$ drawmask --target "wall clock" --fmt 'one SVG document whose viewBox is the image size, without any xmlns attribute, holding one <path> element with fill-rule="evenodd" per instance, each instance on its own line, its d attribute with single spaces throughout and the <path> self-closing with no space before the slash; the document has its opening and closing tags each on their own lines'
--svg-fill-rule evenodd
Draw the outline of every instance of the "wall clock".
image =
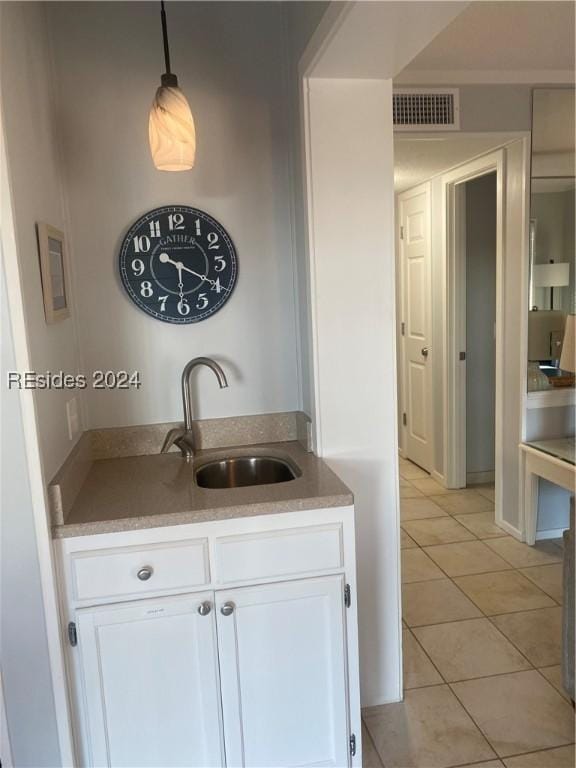
<svg viewBox="0 0 576 768">
<path fill-rule="evenodd" d="M 176 205 L 151 210 L 136 221 L 123 239 L 119 259 L 119 267 L 122 284 L 128 295 L 138 307 L 156 319 L 170 323 L 187 324 L 205 320 L 219 310 L 230 297 L 236 282 L 238 271 L 237 255 L 231 238 L 220 223 L 203 211 L 188 206 Z"/>
</svg>

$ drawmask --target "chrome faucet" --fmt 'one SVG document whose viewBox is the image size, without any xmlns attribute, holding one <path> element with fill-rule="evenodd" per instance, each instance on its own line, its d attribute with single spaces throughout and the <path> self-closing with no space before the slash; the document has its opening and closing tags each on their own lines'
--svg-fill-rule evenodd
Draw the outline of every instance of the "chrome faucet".
<svg viewBox="0 0 576 768">
<path fill-rule="evenodd" d="M 217 377 L 220 388 L 228 387 L 227 379 L 221 367 L 214 360 L 204 357 L 197 357 L 188 362 L 183 371 L 181 380 L 184 417 L 184 426 L 171 429 L 167 435 L 161 450 L 162 454 L 168 452 L 172 445 L 176 444 L 180 450 L 183 458 L 189 460 L 193 458 L 196 449 L 193 431 L 193 421 L 191 400 L 190 381 L 192 371 L 198 366 L 204 365 L 211 369 Z"/>
</svg>

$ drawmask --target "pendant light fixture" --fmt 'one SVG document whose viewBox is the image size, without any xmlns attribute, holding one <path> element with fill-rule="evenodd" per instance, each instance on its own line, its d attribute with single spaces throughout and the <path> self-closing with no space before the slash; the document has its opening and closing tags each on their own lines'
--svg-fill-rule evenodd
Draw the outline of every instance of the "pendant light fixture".
<svg viewBox="0 0 576 768">
<path fill-rule="evenodd" d="M 164 2 L 161 2 L 161 18 L 166 71 L 161 77 L 161 86 L 157 89 L 149 117 L 149 137 L 151 153 L 155 167 L 160 170 L 169 171 L 189 170 L 193 167 L 195 159 L 196 141 L 194 121 L 187 99 L 179 88 L 176 75 L 171 72 L 166 17 Z"/>
</svg>

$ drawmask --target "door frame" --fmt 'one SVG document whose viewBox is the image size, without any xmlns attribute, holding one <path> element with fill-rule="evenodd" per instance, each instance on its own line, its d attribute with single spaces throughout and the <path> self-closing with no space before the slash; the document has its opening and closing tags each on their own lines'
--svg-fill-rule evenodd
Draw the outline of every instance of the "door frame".
<svg viewBox="0 0 576 768">
<path fill-rule="evenodd" d="M 442 177 L 442 194 L 445 224 L 443 242 L 445 273 L 446 299 L 443 304 L 442 324 L 446 341 L 444 360 L 444 429 L 446 437 L 444 444 L 444 464 L 446 485 L 450 488 L 465 488 L 467 483 L 466 470 L 466 360 L 459 360 L 460 352 L 466 350 L 466 250 L 465 183 L 496 172 L 496 320 L 495 437 L 495 486 L 499 486 L 500 465 L 499 449 L 503 429 L 502 410 L 502 384 L 504 367 L 503 352 L 503 322 L 502 311 L 504 300 L 503 268 L 505 215 L 504 206 L 504 194 L 505 150 L 501 148 L 449 172 Z"/>
<path fill-rule="evenodd" d="M 432 417 L 433 389 L 432 375 L 434 356 L 432 345 L 432 264 L 431 181 L 429 180 L 398 194 L 396 200 L 397 211 L 396 220 L 396 252 L 398 256 L 397 272 L 398 278 L 398 289 L 397 299 L 400 312 L 398 327 L 398 345 L 400 361 L 399 369 L 400 375 L 398 390 L 399 411 L 398 416 L 399 431 L 402 437 L 399 452 L 401 456 L 408 458 L 407 433 L 407 425 L 403 421 L 403 414 L 407 412 L 407 396 L 406 389 L 408 381 L 407 369 L 406 338 L 402 330 L 402 324 L 406 322 L 406 290 L 404 244 L 401 234 L 403 225 L 401 207 L 403 202 L 419 195 L 426 194 L 426 229 L 427 241 L 426 256 L 428 260 L 427 290 L 428 298 L 426 321 L 429 354 L 427 362 L 427 416 L 430 447 L 430 466 L 428 470 L 432 476 L 436 467 L 434 421 Z"/>
<path fill-rule="evenodd" d="M 466 182 L 494 172 L 497 177 L 496 294 L 495 459 L 495 522 L 516 537 L 520 537 L 520 531 L 503 518 L 504 498 L 509 495 L 503 486 L 519 482 L 519 464 L 514 478 L 509 465 L 504 474 L 505 445 L 509 431 L 518 432 L 511 439 L 517 444 L 523 441 L 525 430 L 524 404 L 527 362 L 527 305 L 529 189 L 529 132 L 517 138 L 498 149 L 462 165 L 442 175 L 443 236 L 442 241 L 444 278 L 443 283 L 445 291 L 442 321 L 445 343 L 443 364 L 444 386 L 444 474 L 447 488 L 466 487 L 466 368 L 459 359 L 460 350 L 465 350 L 466 304 L 462 291 L 465 281 L 463 206 Z M 506 301 L 510 286 L 507 275 L 521 286 L 520 309 L 514 356 L 518 355 L 511 366 L 510 356 L 512 328 L 506 317 Z M 507 150 L 515 144 L 520 145 L 523 158 L 523 178 L 518 178 L 507 166 Z M 507 363 L 509 368 L 517 367 L 519 374 L 518 381 L 507 387 L 504 375 Z M 518 415 L 519 430 L 513 422 Z"/>
</svg>

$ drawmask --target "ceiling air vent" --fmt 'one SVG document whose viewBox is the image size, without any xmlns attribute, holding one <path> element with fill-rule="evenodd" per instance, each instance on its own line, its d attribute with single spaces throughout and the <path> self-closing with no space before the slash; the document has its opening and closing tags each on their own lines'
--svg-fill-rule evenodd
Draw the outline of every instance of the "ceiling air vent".
<svg viewBox="0 0 576 768">
<path fill-rule="evenodd" d="M 459 89 L 404 89 L 393 91 L 393 114 L 394 130 L 399 131 L 420 131 L 459 130 Z"/>
</svg>

